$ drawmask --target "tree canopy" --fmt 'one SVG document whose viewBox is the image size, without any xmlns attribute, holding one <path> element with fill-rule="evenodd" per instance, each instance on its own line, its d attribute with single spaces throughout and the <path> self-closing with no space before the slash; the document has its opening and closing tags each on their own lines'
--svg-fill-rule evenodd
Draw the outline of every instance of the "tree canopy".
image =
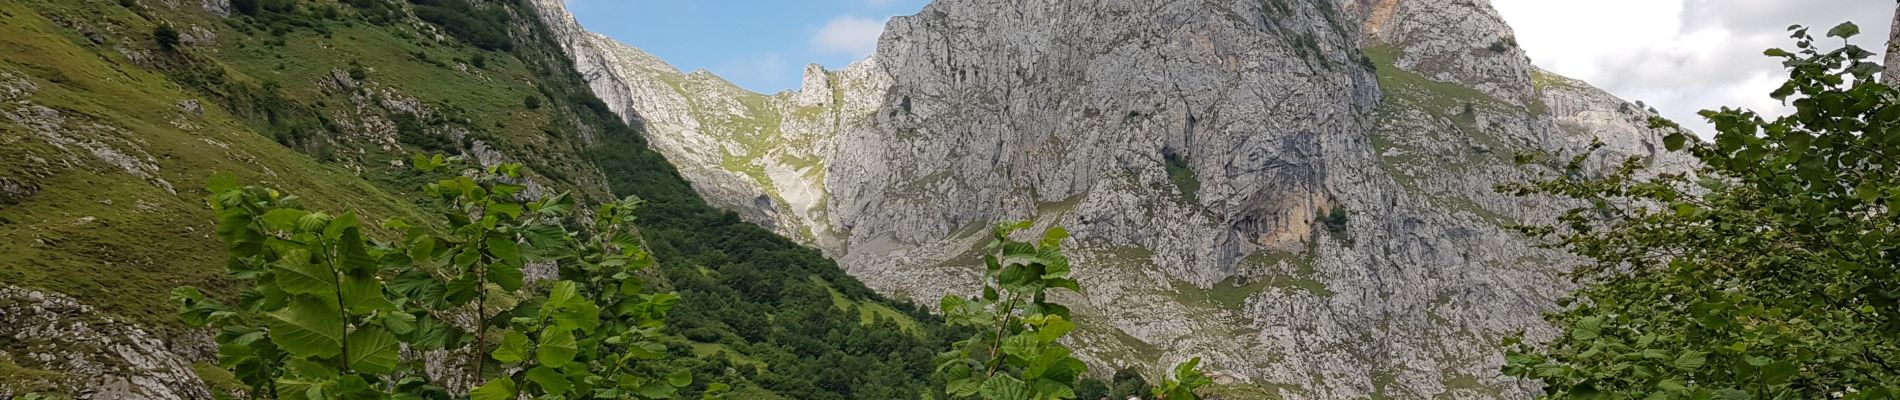
<svg viewBox="0 0 1900 400">
<path fill-rule="evenodd" d="M 1768 118 L 1749 110 L 1725 108 L 1700 113 L 1717 129 L 1712 141 L 1700 141 L 1669 121 L 1654 119 L 1651 125 L 1671 132 L 1664 140 L 1668 150 L 1688 152 L 1701 162 L 1693 172 L 1644 177 L 1645 160 L 1631 158 L 1610 172 L 1594 176 L 1582 172 L 1586 154 L 1570 157 L 1565 174 L 1544 180 L 1500 186 L 1500 190 L 1525 195 L 1554 195 L 1581 200 L 1586 205 L 1563 214 L 1554 225 L 1520 228 L 1527 233 L 1595 261 L 1574 272 L 1584 286 L 1564 309 L 1548 318 L 1564 331 L 1546 344 L 1515 343 L 1504 370 L 1508 375 L 1542 380 L 1548 398 L 1683 399 L 1886 399 L 1900 394 L 1900 336 L 1900 282 L 1895 279 L 1896 257 L 1900 257 L 1900 216 L 1892 208 L 1900 202 L 1900 109 L 1895 90 L 1876 81 L 1883 67 L 1867 60 L 1873 54 L 1846 41 L 1860 30 L 1851 23 L 1835 27 L 1818 40 L 1802 27 L 1791 27 L 1795 50 L 1769 49 L 1764 54 L 1782 60 L 1790 79 L 1770 95 L 1795 107 L 1786 117 Z M 1842 43 L 1830 50 L 1818 46 L 1822 41 Z"/>
</svg>

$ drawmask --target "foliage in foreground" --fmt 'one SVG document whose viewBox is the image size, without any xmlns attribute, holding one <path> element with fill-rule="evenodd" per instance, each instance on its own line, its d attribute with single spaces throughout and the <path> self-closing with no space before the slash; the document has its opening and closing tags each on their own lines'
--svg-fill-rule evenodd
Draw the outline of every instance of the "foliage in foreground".
<svg viewBox="0 0 1900 400">
<path fill-rule="evenodd" d="M 1673 124 L 1658 119 L 1652 124 L 1675 131 L 1664 140 L 1671 152 L 1685 149 L 1703 163 L 1695 173 L 1640 178 L 1641 160 L 1630 160 L 1603 177 L 1585 178 L 1581 172 L 1584 156 L 1571 159 L 1566 176 L 1499 188 L 1522 195 L 1563 195 L 1592 204 L 1563 215 L 1556 226 L 1523 229 L 1597 262 L 1577 270 L 1588 287 L 1576 294 L 1572 308 L 1549 317 L 1566 332 L 1544 346 L 1517 344 L 1507 358 L 1507 375 L 1543 380 L 1547 398 L 1662 399 L 1887 399 L 1900 395 L 1900 313 L 1894 313 L 1900 290 L 1895 269 L 1900 247 L 1900 149 L 1900 107 L 1895 90 L 1874 81 L 1882 67 L 1866 60 L 1872 54 L 1850 44 L 1831 51 L 1819 50 L 1805 28 L 1794 27 L 1797 51 L 1767 50 L 1791 70 L 1790 80 L 1772 95 L 1795 106 L 1793 115 L 1769 120 L 1751 111 L 1725 108 L 1701 113 L 1717 127 L 1713 144 L 1692 139 Z M 1827 34 L 1845 41 L 1859 30 L 1845 23 Z"/>
<path fill-rule="evenodd" d="M 428 193 L 449 203 L 446 234 L 393 219 L 383 228 L 404 233 L 400 242 L 388 243 L 370 239 L 352 211 L 336 216 L 299 207 L 297 198 L 267 188 L 242 187 L 229 175 L 211 178 L 209 202 L 219 218 L 218 236 L 229 245 L 231 276 L 250 285 L 232 306 L 224 305 L 189 287 L 175 292 L 183 304 L 181 315 L 189 324 L 217 326 L 220 365 L 233 370 L 257 397 L 294 399 L 448 399 L 452 393 L 426 378 L 420 360 L 402 355 L 401 348 L 418 351 L 447 350 L 467 356 L 468 366 L 450 367 L 478 385 L 468 393 L 474 399 L 670 398 L 693 381 L 688 370 L 671 370 L 653 361 L 666 358 L 665 347 L 656 340 L 677 295 L 651 292 L 638 272 L 652 265 L 632 224 L 639 200 L 631 198 L 602 205 L 593 215 L 596 235 L 588 236 L 566 228 L 574 203 L 564 194 L 523 201 L 518 165 L 507 164 L 479 171 L 471 171 L 428 185 Z M 530 284 L 525 277 L 531 263 L 552 270 L 558 277 Z M 415 160 L 425 172 L 452 164 L 439 156 Z"/>
<path fill-rule="evenodd" d="M 975 328 L 975 333 L 938 356 L 937 374 L 946 381 L 945 394 L 953 398 L 978 398 L 986 400 L 1025 400 L 1070 399 L 1077 398 L 1077 383 L 1087 372 L 1088 367 L 1073 355 L 1071 349 L 1057 341 L 1076 328 L 1067 307 L 1047 301 L 1048 290 L 1058 288 L 1080 291 L 1078 283 L 1069 277 L 1070 263 L 1060 250 L 1060 242 L 1069 236 L 1060 226 L 1046 230 L 1036 243 L 1011 240 L 1011 234 L 1031 226 L 1026 220 L 1001 223 L 992 231 L 992 240 L 985 248 L 986 282 L 979 296 L 946 296 L 939 302 L 948 324 Z M 1174 400 L 1199 399 L 1192 390 L 1211 382 L 1198 371 L 1199 357 L 1177 367 L 1174 376 L 1152 391 L 1155 399 Z"/>
</svg>

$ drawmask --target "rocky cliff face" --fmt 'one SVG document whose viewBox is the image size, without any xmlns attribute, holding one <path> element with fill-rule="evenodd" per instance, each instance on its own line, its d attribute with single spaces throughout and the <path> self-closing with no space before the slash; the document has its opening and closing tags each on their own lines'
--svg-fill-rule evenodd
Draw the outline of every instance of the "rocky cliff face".
<svg viewBox="0 0 1900 400">
<path fill-rule="evenodd" d="M 1523 396 L 1527 385 L 1498 377 L 1498 341 L 1518 331 L 1548 335 L 1538 315 L 1566 290 L 1567 255 L 1537 248 L 1505 227 L 1549 217 L 1565 204 L 1494 194 L 1491 186 L 1551 171 L 1547 165 L 1513 163 L 1514 154 L 1538 151 L 1572 155 L 1601 139 L 1606 157 L 1656 156 L 1661 140 L 1642 123 L 1651 114 L 1582 83 L 1537 71 L 1516 46 L 1509 28 L 1484 0 L 1308 0 L 1161 2 L 1109 0 L 1047 2 L 939 0 L 918 14 L 890 21 L 875 57 L 836 72 L 810 67 L 803 89 L 769 96 L 746 92 L 703 72 L 682 74 L 649 55 L 582 30 L 563 14 L 558 0 L 537 0 L 552 25 L 566 24 L 571 52 L 602 97 L 629 96 L 611 105 L 625 116 L 645 119 L 653 146 L 668 156 L 708 199 L 832 254 L 874 289 L 929 304 L 946 293 L 976 287 L 982 231 L 1001 219 L 1026 219 L 1069 228 L 1083 294 L 1064 298 L 1089 328 L 1075 337 L 1082 354 L 1098 366 L 1129 365 L 1158 370 L 1194 356 L 1206 357 L 1228 393 L 1241 397 L 1328 398 L 1486 398 Z M 1658 168 L 1686 165 L 1686 160 L 1662 156 Z"/>
</svg>

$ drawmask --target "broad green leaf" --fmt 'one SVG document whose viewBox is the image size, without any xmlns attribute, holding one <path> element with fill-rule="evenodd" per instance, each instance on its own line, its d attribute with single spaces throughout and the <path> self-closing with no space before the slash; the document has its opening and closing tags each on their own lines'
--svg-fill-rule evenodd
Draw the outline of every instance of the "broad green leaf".
<svg viewBox="0 0 1900 400">
<path fill-rule="evenodd" d="M 1031 358 L 1038 354 L 1038 349 L 1041 342 L 1035 334 L 1029 333 L 1024 333 L 1007 337 L 1002 340 L 1001 348 L 1004 353 L 1012 356 L 1024 358 Z"/>
<path fill-rule="evenodd" d="M 982 377 L 969 377 L 971 378 L 960 379 L 949 382 L 946 386 L 945 390 L 946 394 L 956 398 L 976 396 L 981 388 L 982 381 Z"/>
<path fill-rule="evenodd" d="M 1861 32 L 1859 27 L 1852 22 L 1844 22 L 1827 31 L 1827 37 L 1850 38 L 1858 34 Z"/>
<path fill-rule="evenodd" d="M 1042 247 L 1058 247 L 1061 241 L 1069 237 L 1069 233 L 1063 227 L 1055 226 L 1045 231 L 1038 245 Z"/>
<path fill-rule="evenodd" d="M 1680 355 L 1672 364 L 1677 368 L 1689 371 L 1693 371 L 1702 367 L 1706 362 L 1706 358 L 1703 353 L 1691 351 Z"/>
<path fill-rule="evenodd" d="M 600 311 L 595 304 L 577 297 L 562 304 L 554 305 L 556 309 L 551 319 L 555 326 L 577 330 L 586 333 L 592 333 L 600 324 Z"/>
<path fill-rule="evenodd" d="M 352 226 L 343 229 L 338 236 L 336 249 L 338 254 L 338 261 L 341 265 L 340 270 L 347 273 L 356 272 L 362 272 L 374 275 L 378 270 L 380 265 L 377 259 L 370 256 L 364 242 L 360 228 Z"/>
<path fill-rule="evenodd" d="M 300 220 L 309 213 L 307 211 L 287 208 L 278 208 L 267 212 L 260 220 L 264 222 L 266 226 L 272 229 L 287 231 L 292 231 L 297 229 Z"/>
<path fill-rule="evenodd" d="M 565 375 L 554 369 L 546 366 L 538 366 L 527 371 L 526 376 L 527 380 L 536 384 L 545 392 L 552 395 L 562 395 L 573 389 L 573 385 Z"/>
<path fill-rule="evenodd" d="M 399 341 L 393 334 L 380 327 L 372 325 L 359 328 L 349 334 L 347 340 L 349 351 L 349 365 L 353 370 L 374 374 L 386 374 L 394 372 L 400 360 Z"/>
<path fill-rule="evenodd" d="M 1592 317 L 1588 317 L 1578 321 L 1576 325 L 1572 327 L 1571 332 L 1572 337 L 1576 340 L 1584 342 L 1595 340 L 1600 334 L 1602 322 L 1601 318 Z"/>
<path fill-rule="evenodd" d="M 351 312 L 358 314 L 366 314 L 377 311 L 390 312 L 397 311 L 397 307 L 384 293 L 381 281 L 373 276 L 368 276 L 359 271 L 350 276 L 346 276 L 341 283 L 341 296 Z"/>
<path fill-rule="evenodd" d="M 1075 325 L 1071 322 L 1058 316 L 1052 316 L 1049 321 L 1037 331 L 1038 339 L 1045 343 L 1052 343 L 1068 333 L 1074 329 Z"/>
<path fill-rule="evenodd" d="M 337 216 L 329 221 L 323 229 L 324 237 L 330 240 L 339 240 L 343 238 L 345 231 L 350 229 L 359 227 L 356 212 L 350 211 Z"/>
<path fill-rule="evenodd" d="M 326 297 L 334 296 L 337 284 L 335 272 L 327 266 L 310 262 L 310 253 L 303 249 L 294 249 L 284 253 L 278 261 L 272 264 L 277 280 L 279 289 L 292 294 Z"/>
<path fill-rule="evenodd" d="M 691 385 L 693 379 L 692 378 L 691 370 L 683 369 L 679 369 L 669 373 L 666 377 L 668 384 L 676 388 L 682 388 Z"/>
<path fill-rule="evenodd" d="M 666 348 L 663 344 L 647 341 L 642 341 L 631 344 L 626 350 L 626 355 L 640 359 L 659 359 L 665 357 Z"/>
<path fill-rule="evenodd" d="M 503 263 L 493 263 L 486 266 L 487 279 L 503 290 L 511 292 L 520 289 L 524 282 L 524 275 L 520 266 Z"/>
<path fill-rule="evenodd" d="M 1663 140 L 1665 147 L 1668 151 L 1679 151 L 1683 149 L 1686 141 L 1686 135 L 1678 131 L 1667 134 L 1663 138 Z"/>
<path fill-rule="evenodd" d="M 573 361 L 578 352 L 576 340 L 571 330 L 556 328 L 552 328 L 543 332 L 536 350 L 537 360 L 543 365 L 556 368 L 562 367 Z"/>
<path fill-rule="evenodd" d="M 470 400 L 515 400 L 517 396 L 516 384 L 512 379 L 505 377 L 500 377 L 492 380 L 481 386 L 470 391 Z"/>
<path fill-rule="evenodd" d="M 516 330 L 509 330 L 504 333 L 503 338 L 497 349 L 492 352 L 493 358 L 498 361 L 511 364 L 527 360 L 530 354 L 530 338 Z"/>
<path fill-rule="evenodd" d="M 1024 382 L 1008 375 L 998 375 L 989 378 L 981 385 L 979 392 L 985 400 L 1032 400 L 1032 393 Z"/>
<path fill-rule="evenodd" d="M 1763 383 L 1770 384 L 1777 384 L 1789 381 L 1794 375 L 1798 373 L 1798 369 L 1795 364 L 1785 361 L 1778 361 L 1762 367 L 1761 378 Z"/>
<path fill-rule="evenodd" d="M 344 321 L 335 305 L 314 297 L 299 297 L 290 301 L 286 308 L 270 313 L 271 318 L 269 322 L 272 342 L 291 354 L 299 356 L 332 357 L 339 354 L 345 327 Z"/>
<path fill-rule="evenodd" d="M 408 335 L 414 332 L 417 328 L 418 318 L 413 314 L 405 312 L 391 312 L 383 316 L 383 325 L 391 332 L 397 335 Z"/>
<path fill-rule="evenodd" d="M 516 241 L 512 238 L 497 234 L 490 234 L 485 240 L 486 249 L 490 255 L 502 263 L 517 267 L 522 266 L 521 251 Z"/>
</svg>

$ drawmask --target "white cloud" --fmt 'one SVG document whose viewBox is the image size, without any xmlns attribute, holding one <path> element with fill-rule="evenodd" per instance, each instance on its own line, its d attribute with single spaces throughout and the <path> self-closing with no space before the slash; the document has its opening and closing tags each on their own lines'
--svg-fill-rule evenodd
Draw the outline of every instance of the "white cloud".
<svg viewBox="0 0 1900 400">
<path fill-rule="evenodd" d="M 1513 27 L 1519 42 L 1539 67 L 1586 81 L 1626 99 L 1644 101 L 1667 116 L 1707 136 L 1713 131 L 1695 112 L 1729 105 L 1750 108 L 1768 115 L 1781 115 L 1787 108 L 1766 96 L 1787 77 L 1779 62 L 1761 55 L 1762 50 L 1773 47 L 1793 47 L 1785 28 L 1794 24 L 1809 25 L 1816 37 L 1842 21 L 1853 20 L 1864 32 L 1852 42 L 1873 52 L 1883 51 L 1895 6 L 1891 1 L 1877 0 L 1597 0 L 1591 1 L 1493 0 L 1493 4 Z"/>
<path fill-rule="evenodd" d="M 815 50 L 822 53 L 841 53 L 860 58 L 871 55 L 876 49 L 878 38 L 882 34 L 885 24 L 882 20 L 856 16 L 840 16 L 829 21 L 809 40 Z"/>
</svg>

